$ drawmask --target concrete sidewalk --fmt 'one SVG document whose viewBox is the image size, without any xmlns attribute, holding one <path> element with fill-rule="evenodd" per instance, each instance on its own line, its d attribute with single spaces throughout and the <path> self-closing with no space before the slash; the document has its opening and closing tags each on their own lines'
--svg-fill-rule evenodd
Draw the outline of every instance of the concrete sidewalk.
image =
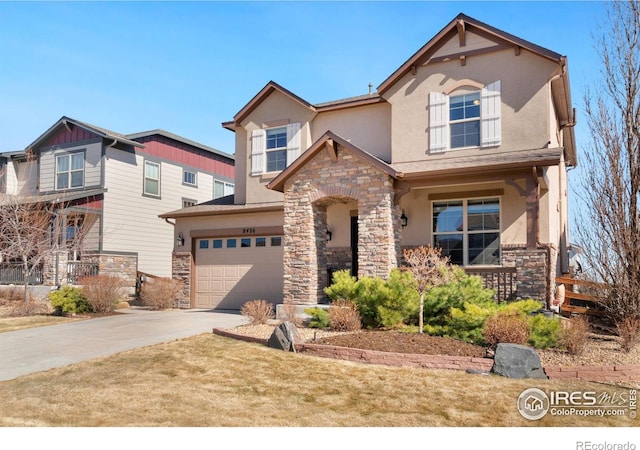
<svg viewBox="0 0 640 450">
<path fill-rule="evenodd" d="M 130 308 L 125 310 L 121 310 L 124 314 L 61 324 L 0 333 L 0 382 L 21 376 L 120 352 L 208 332 L 212 332 L 212 328 L 231 328 L 247 322 L 237 311 L 186 310 L 150 311 L 138 308 Z"/>
</svg>

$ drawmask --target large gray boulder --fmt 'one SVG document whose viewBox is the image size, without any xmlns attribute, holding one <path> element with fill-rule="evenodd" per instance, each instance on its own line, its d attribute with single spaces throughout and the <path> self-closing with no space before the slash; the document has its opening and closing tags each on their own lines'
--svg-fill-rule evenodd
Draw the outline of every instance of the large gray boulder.
<svg viewBox="0 0 640 450">
<path fill-rule="evenodd" d="M 497 345 L 494 358 L 493 372 L 506 377 L 519 379 L 524 378 L 547 379 L 542 366 L 540 358 L 536 351 L 529 347 L 522 345 L 503 343 Z"/>
<path fill-rule="evenodd" d="M 272 348 L 280 349 L 280 350 L 296 352 L 296 345 L 302 343 L 303 341 L 295 325 L 291 322 L 285 321 L 275 328 L 268 341 L 268 346 Z"/>
</svg>

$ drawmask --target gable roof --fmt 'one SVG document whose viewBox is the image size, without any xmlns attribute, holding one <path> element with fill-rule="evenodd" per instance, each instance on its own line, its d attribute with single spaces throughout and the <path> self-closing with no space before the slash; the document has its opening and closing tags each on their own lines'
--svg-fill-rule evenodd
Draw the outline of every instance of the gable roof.
<svg viewBox="0 0 640 450">
<path fill-rule="evenodd" d="M 25 150 L 35 148 L 43 142 L 62 125 L 69 130 L 71 124 L 72 125 L 84 129 L 103 138 L 109 139 L 126 144 L 142 148 L 145 147 L 141 143 L 134 141 L 119 133 L 114 132 L 110 130 L 83 122 L 64 116 L 63 116 L 46 131 L 27 147 Z"/>
<path fill-rule="evenodd" d="M 336 100 L 313 104 L 305 100 L 273 81 L 269 81 L 266 86 L 247 103 L 234 117 L 232 121 L 222 123 L 222 127 L 235 132 L 236 125 L 246 118 L 252 112 L 267 98 L 276 90 L 313 112 L 321 112 L 379 103 L 387 101 L 376 93 L 372 93 Z"/>
<path fill-rule="evenodd" d="M 238 113 L 234 116 L 233 121 L 227 124 L 239 123 L 243 120 L 263 102 L 267 98 L 275 91 L 282 93 L 282 94 L 312 111 L 315 111 L 315 107 L 310 103 L 283 87 L 273 81 L 269 81 Z"/>
<path fill-rule="evenodd" d="M 162 129 L 155 129 L 126 135 L 126 138 L 133 140 L 154 136 L 155 135 L 160 136 L 180 142 L 226 158 L 234 160 L 234 156 L 224 152 L 200 143 Z"/>
<path fill-rule="evenodd" d="M 327 131 L 308 149 L 289 166 L 284 170 L 275 178 L 271 182 L 267 184 L 267 188 L 278 191 L 283 192 L 285 182 L 312 158 L 328 145 L 334 148 L 338 145 L 349 150 L 357 156 L 366 161 L 383 172 L 396 179 L 402 177 L 403 173 L 398 171 L 385 162 L 365 151 L 331 131 Z"/>
<path fill-rule="evenodd" d="M 412 56 L 395 71 L 381 84 L 376 88 L 381 95 L 392 86 L 401 78 L 408 73 L 415 67 L 428 61 L 428 58 L 432 55 L 444 44 L 457 34 L 461 35 L 461 39 L 464 39 L 463 35 L 468 31 L 472 31 L 477 34 L 484 36 L 492 40 L 500 42 L 518 48 L 523 48 L 531 52 L 549 60 L 560 63 L 564 58 L 562 55 L 505 32 L 461 13 L 447 25 Z"/>
</svg>

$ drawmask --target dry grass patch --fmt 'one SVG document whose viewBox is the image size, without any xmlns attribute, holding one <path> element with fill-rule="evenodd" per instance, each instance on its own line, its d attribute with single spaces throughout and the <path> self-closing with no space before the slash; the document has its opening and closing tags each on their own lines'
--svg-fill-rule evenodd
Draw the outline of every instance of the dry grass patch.
<svg viewBox="0 0 640 450">
<path fill-rule="evenodd" d="M 29 316 L 27 317 L 18 317 L 0 318 L 0 333 L 36 327 L 54 325 L 71 321 L 80 320 L 84 320 L 79 318 L 54 316 Z"/>
<path fill-rule="evenodd" d="M 537 422 L 526 421 L 517 413 L 516 400 L 524 389 L 535 386 L 543 389 L 574 390 L 582 389 L 603 390 L 602 385 L 532 380 L 511 380 L 495 376 L 477 376 L 455 371 L 442 371 L 365 365 L 288 353 L 210 334 L 203 334 L 195 337 L 122 353 L 117 355 L 0 383 L 0 426 L 120 426 L 237 427 L 255 426 L 270 427 L 421 427 L 446 426 L 576 426 L 576 418 L 548 416 Z M 580 426 L 629 426 L 628 419 L 588 417 L 580 420 Z"/>
</svg>

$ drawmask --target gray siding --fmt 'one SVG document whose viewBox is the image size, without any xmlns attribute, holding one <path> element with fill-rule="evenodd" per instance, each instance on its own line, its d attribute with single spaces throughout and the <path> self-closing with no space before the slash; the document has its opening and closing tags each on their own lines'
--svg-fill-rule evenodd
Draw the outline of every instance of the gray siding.
<svg viewBox="0 0 640 450">
<path fill-rule="evenodd" d="M 59 148 L 42 150 L 40 156 L 40 193 L 55 191 L 55 171 L 56 157 L 60 155 L 72 153 L 83 150 L 85 151 L 85 162 L 84 187 L 101 187 L 101 161 L 102 141 Z"/>
</svg>

